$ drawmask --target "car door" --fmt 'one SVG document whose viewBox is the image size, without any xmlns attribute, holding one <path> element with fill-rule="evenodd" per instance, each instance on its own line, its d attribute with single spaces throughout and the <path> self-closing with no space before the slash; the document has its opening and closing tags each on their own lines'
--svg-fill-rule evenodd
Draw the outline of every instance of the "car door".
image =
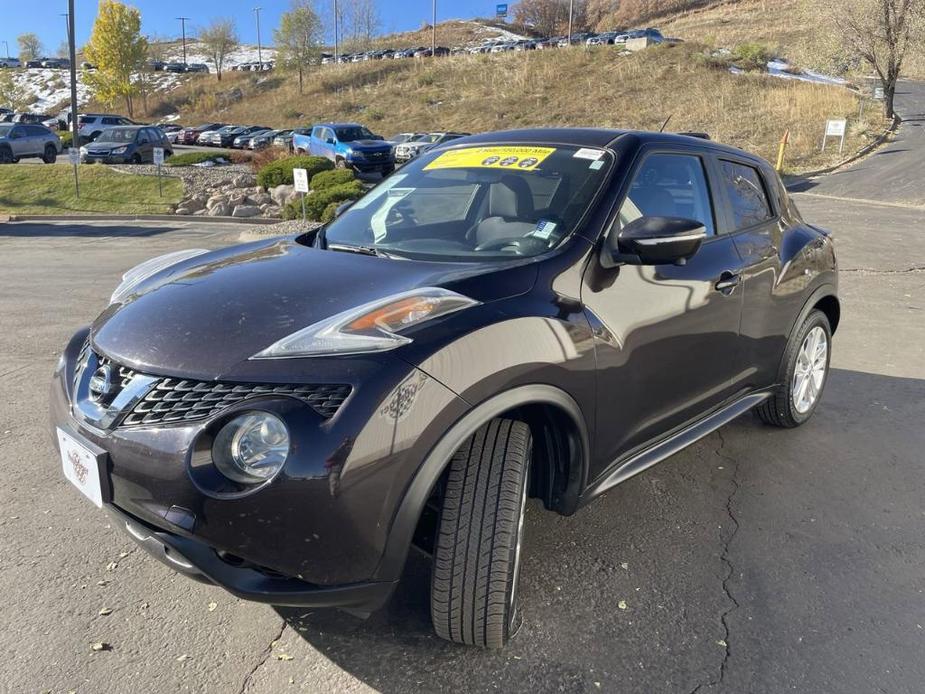
<svg viewBox="0 0 925 694">
<path fill-rule="evenodd" d="M 11 148 L 14 158 L 19 158 L 29 155 L 29 140 L 25 126 L 18 124 L 11 130 L 9 137 Z"/>
<path fill-rule="evenodd" d="M 640 216 L 667 216 L 694 219 L 704 224 L 707 236 L 698 252 L 683 264 L 623 265 L 609 271 L 593 265 L 586 273 L 582 299 L 597 336 L 598 392 L 596 450 L 601 460 L 617 460 L 713 410 L 730 398 L 741 359 L 739 333 L 743 294 L 729 279 L 737 275 L 741 264 L 733 239 L 725 233 L 725 220 L 715 183 L 715 164 L 705 150 L 679 148 L 642 150 L 613 224 L 615 232 Z"/>
<path fill-rule="evenodd" d="M 137 131 L 136 136 L 136 150 L 142 161 L 143 162 L 152 160 L 151 146 L 151 139 L 149 130 L 144 128 Z"/>
<path fill-rule="evenodd" d="M 776 289 L 783 267 L 780 253 L 785 222 L 782 217 L 782 203 L 778 193 L 776 175 L 760 162 L 723 155 L 716 160 L 721 192 L 725 196 L 728 221 L 738 251 L 743 261 L 741 276 L 744 303 L 741 331 L 743 342 L 743 369 L 740 375 L 742 388 L 764 387 L 774 383 L 793 317 L 799 312 L 802 295 L 781 295 Z"/>
</svg>

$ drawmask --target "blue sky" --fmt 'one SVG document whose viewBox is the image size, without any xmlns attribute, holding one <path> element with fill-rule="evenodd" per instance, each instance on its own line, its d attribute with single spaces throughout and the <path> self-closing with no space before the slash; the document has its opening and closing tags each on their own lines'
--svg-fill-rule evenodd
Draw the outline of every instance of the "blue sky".
<svg viewBox="0 0 925 694">
<path fill-rule="evenodd" d="M 261 37 L 268 44 L 281 14 L 289 6 L 289 0 L 138 0 L 129 3 L 142 11 L 143 33 L 178 37 L 180 33 L 179 16 L 192 17 L 191 26 L 207 24 L 210 20 L 219 17 L 231 17 L 236 21 L 241 40 L 246 43 L 256 43 L 256 29 L 252 7 L 261 5 Z M 17 35 L 30 31 L 38 34 L 47 52 L 52 55 L 66 36 L 64 14 L 67 10 L 67 0 L 46 0 L 34 3 L 27 0 L 2 0 L 3 10 L 0 25 L 0 41 L 8 41 L 11 56 L 17 54 L 15 40 Z M 379 11 L 384 32 L 418 29 L 423 21 L 429 21 L 431 16 L 431 0 L 378 0 Z M 454 18 L 468 18 L 494 15 L 495 0 L 437 0 L 437 21 Z M 78 45 L 83 44 L 89 37 L 98 4 L 96 0 L 75 0 Z M 319 9 L 329 8 L 333 0 L 320 0 Z M 6 49 L 0 42 L 0 53 Z"/>
</svg>

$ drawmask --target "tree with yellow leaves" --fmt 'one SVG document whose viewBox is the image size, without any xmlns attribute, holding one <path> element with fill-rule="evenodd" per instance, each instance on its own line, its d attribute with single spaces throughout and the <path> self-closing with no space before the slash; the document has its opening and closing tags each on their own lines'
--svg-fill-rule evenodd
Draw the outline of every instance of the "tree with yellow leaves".
<svg viewBox="0 0 925 694">
<path fill-rule="evenodd" d="M 86 78 L 98 99 L 110 105 L 124 98 L 129 117 L 133 116 L 133 97 L 139 89 L 134 76 L 142 69 L 147 52 L 147 41 L 141 34 L 141 16 L 138 10 L 114 0 L 101 0 L 90 39 L 84 51 L 88 61 L 96 66 L 98 70 L 86 74 Z"/>
</svg>

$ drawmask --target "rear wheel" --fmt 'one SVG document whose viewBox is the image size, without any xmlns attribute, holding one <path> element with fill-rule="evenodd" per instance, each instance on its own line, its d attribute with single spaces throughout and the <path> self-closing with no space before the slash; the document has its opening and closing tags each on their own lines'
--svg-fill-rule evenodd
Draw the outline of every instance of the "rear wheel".
<svg viewBox="0 0 925 694">
<path fill-rule="evenodd" d="M 431 613 L 435 631 L 440 637 L 463 644 L 500 648 L 515 634 L 520 624 L 517 590 L 532 444 L 530 430 L 523 422 L 495 418 L 473 434 L 455 454 L 450 464 L 434 554 L 431 594 Z"/>
<path fill-rule="evenodd" d="M 56 162 L 57 156 L 57 151 L 54 146 L 49 144 L 45 147 L 42 159 L 44 163 L 48 164 L 52 164 Z"/>
<path fill-rule="evenodd" d="M 817 407 L 827 380 L 831 356 L 831 329 L 827 316 L 821 311 L 814 309 L 794 332 L 787 347 L 778 378 L 779 385 L 770 398 L 756 408 L 759 418 L 767 424 L 780 427 L 791 428 L 801 425 L 811 417 Z"/>
</svg>

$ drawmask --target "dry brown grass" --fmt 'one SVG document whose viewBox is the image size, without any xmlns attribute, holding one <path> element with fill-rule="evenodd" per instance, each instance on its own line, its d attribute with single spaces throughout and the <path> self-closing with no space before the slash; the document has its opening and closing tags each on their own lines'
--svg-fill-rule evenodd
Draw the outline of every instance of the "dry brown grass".
<svg viewBox="0 0 925 694">
<path fill-rule="evenodd" d="M 238 86 L 244 93 L 244 99 L 217 110 L 194 109 L 183 112 L 183 122 L 215 120 L 244 123 L 269 121 L 276 126 L 302 126 L 324 120 L 356 120 L 387 136 L 399 131 L 451 129 L 472 132 L 521 127 L 552 126 L 588 126 L 655 129 L 671 114 L 670 131 L 704 130 L 717 140 L 739 146 L 773 160 L 783 130 L 792 131 L 787 168 L 796 171 L 812 169 L 839 159 L 831 147 L 823 156 L 818 151 L 825 119 L 846 116 L 850 124 L 846 149 L 851 152 L 870 141 L 883 126 L 875 107 L 865 108 L 865 119 L 858 121 L 858 96 L 844 89 L 779 79 L 758 74 L 737 76 L 705 63 L 703 47 L 686 44 L 675 47 L 660 47 L 625 57 L 610 47 L 467 56 L 435 60 L 380 61 L 323 68 L 307 80 L 306 94 L 298 95 L 295 79 L 278 80 L 272 89 L 254 85 L 250 76 L 234 75 L 224 82 L 222 89 Z M 199 93 L 194 103 L 200 105 L 209 102 Z"/>
</svg>

